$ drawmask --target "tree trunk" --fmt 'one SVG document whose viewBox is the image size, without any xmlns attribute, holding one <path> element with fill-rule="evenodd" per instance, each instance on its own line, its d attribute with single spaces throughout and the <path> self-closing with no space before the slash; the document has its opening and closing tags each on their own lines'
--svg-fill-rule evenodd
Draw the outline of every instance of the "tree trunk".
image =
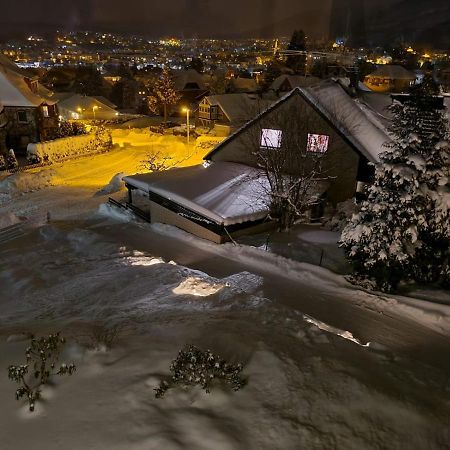
<svg viewBox="0 0 450 450">
<path fill-rule="evenodd" d="M 167 104 L 164 104 L 164 125 L 166 128 L 167 124 Z"/>
</svg>

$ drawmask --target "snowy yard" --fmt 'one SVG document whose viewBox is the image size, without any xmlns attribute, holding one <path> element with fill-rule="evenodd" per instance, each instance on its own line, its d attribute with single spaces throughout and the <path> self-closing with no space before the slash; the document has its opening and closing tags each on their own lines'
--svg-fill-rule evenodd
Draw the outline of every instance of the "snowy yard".
<svg viewBox="0 0 450 450">
<path fill-rule="evenodd" d="M 152 449 L 304 449 L 419 449 L 444 450 L 450 447 L 450 360 L 450 306 L 386 295 L 380 296 L 358 290 L 327 269 L 295 261 L 256 248 L 214 245 L 167 226 L 142 223 L 104 205 L 108 192 L 116 190 L 112 178 L 119 173 L 136 173 L 148 142 L 136 134 L 120 131 L 115 138 L 121 149 L 37 171 L 34 177 L 23 174 L 12 181 L 0 181 L 4 190 L 0 218 L 5 223 L 41 211 L 50 212 L 50 223 L 24 230 L 21 236 L 0 243 L 0 371 L 1 426 L 0 435 L 1 449 Z M 14 396 L 15 385 L 5 376 L 8 365 L 22 362 L 27 342 L 21 333 L 43 334 L 60 330 L 69 339 L 63 358 L 78 365 L 73 377 L 55 379 L 55 384 L 46 387 L 33 415 Z M 170 390 L 163 399 L 156 399 L 153 390 L 169 372 L 169 364 L 187 343 L 209 349 L 233 363 L 243 362 L 248 385 L 236 393 L 216 385 L 208 395 L 199 388 Z M 92 347 L 94 326 L 119 326 L 119 337 L 110 350 Z M 302 239 L 330 247 L 333 235 L 311 233 Z M 199 149 L 189 161 L 195 164 L 203 155 Z M 184 152 L 187 148 L 181 143 L 177 151 Z"/>
</svg>

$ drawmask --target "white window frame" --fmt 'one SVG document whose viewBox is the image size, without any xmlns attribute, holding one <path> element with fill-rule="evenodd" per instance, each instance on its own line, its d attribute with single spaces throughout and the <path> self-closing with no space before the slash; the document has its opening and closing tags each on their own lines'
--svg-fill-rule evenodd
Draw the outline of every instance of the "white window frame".
<svg viewBox="0 0 450 450">
<path fill-rule="evenodd" d="M 319 155 L 323 155 L 327 153 L 329 148 L 330 142 L 330 137 L 329 135 L 314 133 L 308 133 L 307 140 L 307 146 L 306 150 L 308 154 Z M 324 150 L 321 150 L 319 145 L 317 146 L 317 150 L 312 149 L 312 141 L 313 137 L 324 138 L 325 142 L 324 141 L 321 145 L 324 146 Z"/>
<path fill-rule="evenodd" d="M 263 128 L 261 132 L 260 148 L 265 149 L 280 149 L 282 144 L 283 131 L 279 129 Z"/>
</svg>

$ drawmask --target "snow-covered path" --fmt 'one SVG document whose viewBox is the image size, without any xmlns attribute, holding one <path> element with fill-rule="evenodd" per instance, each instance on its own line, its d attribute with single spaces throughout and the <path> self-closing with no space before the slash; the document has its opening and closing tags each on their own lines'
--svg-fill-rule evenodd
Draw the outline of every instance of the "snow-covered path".
<svg viewBox="0 0 450 450">
<path fill-rule="evenodd" d="M 376 299 L 348 287 L 342 279 L 322 269 L 292 263 L 247 249 L 212 245 L 166 226 L 121 222 L 98 216 L 86 221 L 53 222 L 1 247 L 0 368 L 19 361 L 26 342 L 5 337 L 25 331 L 45 332 L 61 328 L 72 341 L 65 356 L 79 365 L 76 375 L 47 389 L 35 415 L 31 416 L 13 398 L 13 384 L 0 377 L 0 397 L 4 406 L 0 414 L 2 447 L 8 450 L 31 448 L 51 450 L 61 447 L 103 449 L 284 449 L 444 449 L 450 438 L 448 364 L 444 357 L 450 338 L 435 330 L 445 325 L 425 316 L 424 324 L 401 315 L 404 305 L 387 307 Z M 244 361 L 249 385 L 234 395 L 217 387 L 210 396 L 198 390 L 175 390 L 162 400 L 155 399 L 152 393 L 179 349 L 189 342 L 210 349 L 233 361 Z M 91 351 L 83 344 L 92 324 L 124 323 L 124 334 L 110 352 Z M 27 433 L 19 432 L 26 425 Z"/>
</svg>

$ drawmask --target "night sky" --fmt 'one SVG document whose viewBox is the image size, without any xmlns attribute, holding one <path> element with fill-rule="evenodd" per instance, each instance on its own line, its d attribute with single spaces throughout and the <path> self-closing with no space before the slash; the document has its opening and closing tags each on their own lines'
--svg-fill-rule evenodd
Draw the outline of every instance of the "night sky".
<svg viewBox="0 0 450 450">
<path fill-rule="evenodd" d="M 141 33 L 151 36 L 175 35 L 181 37 L 233 37 L 290 35 L 295 28 L 302 28 L 312 37 L 329 36 L 332 0 L 136 0 L 21 0 L 8 2 L 1 6 L 0 33 L 7 34 L 31 31 L 52 31 L 58 28 L 67 30 L 92 29 Z M 436 27 L 446 27 L 437 37 L 442 40 L 450 39 L 450 0 L 366 0 L 366 19 L 369 36 L 393 39 L 414 37 L 423 40 L 436 38 Z M 349 0 L 333 0 L 342 3 Z"/>
</svg>

